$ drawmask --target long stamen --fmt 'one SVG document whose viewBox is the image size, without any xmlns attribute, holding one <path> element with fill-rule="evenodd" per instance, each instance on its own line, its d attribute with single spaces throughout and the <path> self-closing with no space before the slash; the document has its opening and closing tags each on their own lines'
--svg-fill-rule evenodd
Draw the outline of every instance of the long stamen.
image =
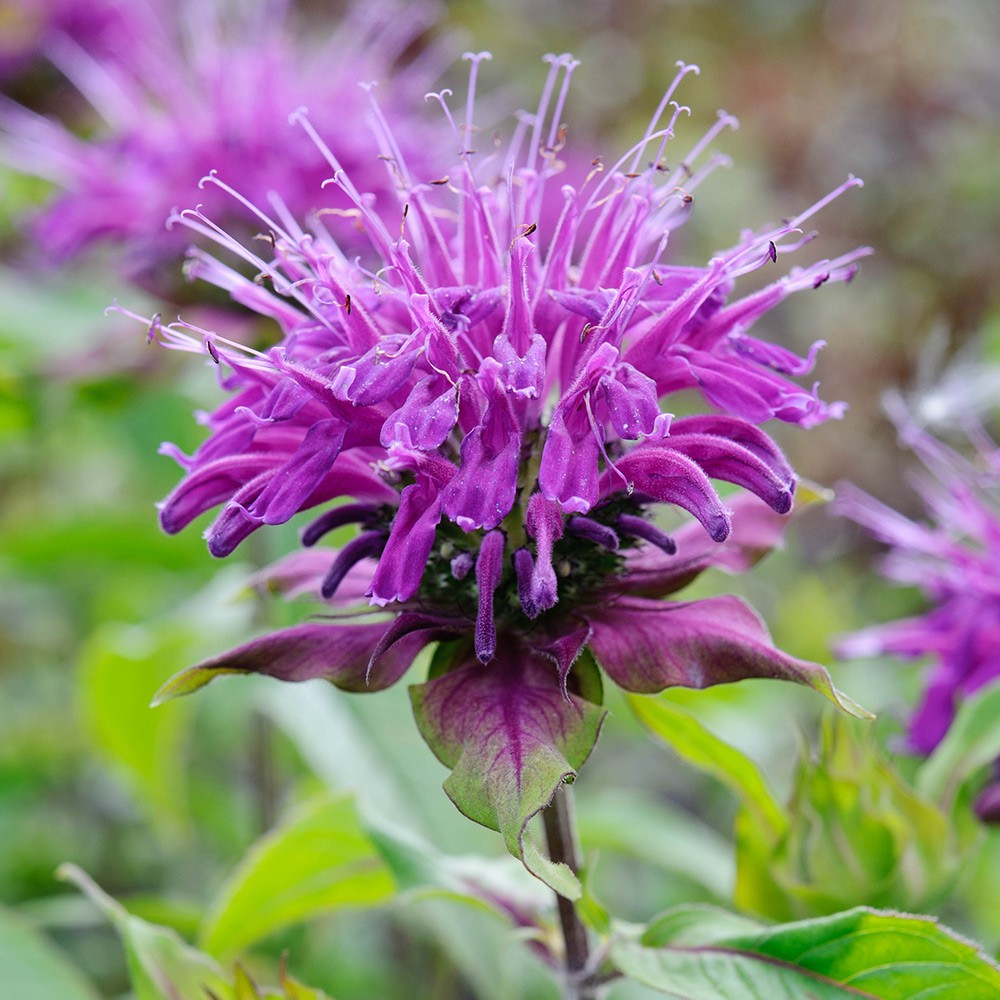
<svg viewBox="0 0 1000 1000">
<path fill-rule="evenodd" d="M 638 173 L 642 155 L 646 147 L 653 138 L 656 127 L 666 108 L 671 102 L 672 97 L 684 77 L 691 73 L 700 74 L 700 68 L 694 64 L 687 64 L 680 60 L 675 64 L 678 68 L 678 72 L 663 96 L 660 103 L 650 120 L 643 138 L 635 147 L 635 157 L 628 173 Z M 677 116 L 676 112 L 665 132 L 670 132 Z"/>
<path fill-rule="evenodd" d="M 493 60 L 492 53 L 486 50 L 477 53 L 469 52 L 464 53 L 462 59 L 471 62 L 470 66 L 464 129 L 465 141 L 463 145 L 463 152 L 467 155 L 472 152 L 470 144 L 471 135 L 475 132 L 474 119 L 474 114 L 477 78 L 480 62 Z"/>
</svg>

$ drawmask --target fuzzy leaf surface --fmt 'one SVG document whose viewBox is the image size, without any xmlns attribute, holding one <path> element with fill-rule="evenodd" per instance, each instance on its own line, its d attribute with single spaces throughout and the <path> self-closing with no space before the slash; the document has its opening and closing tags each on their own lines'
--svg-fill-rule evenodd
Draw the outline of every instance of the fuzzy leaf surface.
<svg viewBox="0 0 1000 1000">
<path fill-rule="evenodd" d="M 665 947 L 649 947 L 644 940 L 620 940 L 613 945 L 612 956 L 617 967 L 626 975 L 679 1000 L 791 1000 L 806 996 L 812 1000 L 874 1000 L 987 1000 L 1000 994 L 1000 968 L 976 947 L 930 918 L 860 907 L 834 916 L 776 926 L 757 933 L 734 935 L 725 933 L 727 921 L 716 922 L 722 936 L 713 936 L 711 924 L 701 923 L 701 936 L 691 939 L 690 926 L 681 921 L 678 937 Z"/>
</svg>

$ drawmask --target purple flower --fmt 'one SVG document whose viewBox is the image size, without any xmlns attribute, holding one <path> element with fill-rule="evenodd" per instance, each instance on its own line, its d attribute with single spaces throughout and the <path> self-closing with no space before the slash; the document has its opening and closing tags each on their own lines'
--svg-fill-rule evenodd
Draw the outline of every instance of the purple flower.
<svg viewBox="0 0 1000 1000">
<path fill-rule="evenodd" d="M 1000 451 L 979 426 L 970 430 L 977 454 L 970 460 L 925 431 L 897 397 L 888 404 L 902 442 L 920 458 L 925 472 L 913 481 L 927 517 L 920 522 L 900 514 L 849 484 L 838 487 L 837 510 L 865 528 L 890 548 L 878 565 L 886 579 L 919 588 L 928 602 L 928 610 L 922 614 L 860 631 L 839 641 L 838 654 L 849 657 L 889 654 L 909 659 L 929 657 L 932 662 L 921 703 L 909 723 L 905 744 L 911 752 L 929 755 L 945 736 L 962 700 L 1000 677 Z"/>
<path fill-rule="evenodd" d="M 630 691 L 653 693 L 671 685 L 700 687 L 752 677 L 777 677 L 809 684 L 852 711 L 822 668 L 777 651 L 756 613 L 735 597 L 662 602 L 709 566 L 743 570 L 778 542 L 796 481 L 787 460 L 758 422 L 774 417 L 807 426 L 841 412 L 791 380 L 813 364 L 749 334 L 754 322 L 791 292 L 851 278 L 865 249 L 781 275 L 760 293 L 733 298 L 735 280 L 802 246 L 800 224 L 832 196 L 783 225 L 748 235 L 700 269 L 664 262 L 667 237 L 689 214 L 693 192 L 721 158 L 702 154 L 730 118 L 725 115 L 674 169 L 663 168 L 662 155 L 681 111 L 671 95 L 693 67 L 683 66 L 642 140 L 610 170 L 597 163 L 578 187 L 557 184 L 564 131 L 559 124 L 574 60 L 555 56 L 538 110 L 520 118 L 509 146 L 473 156 L 475 84 L 485 54 L 474 55 L 464 121 L 455 123 L 444 92 L 437 95 L 462 155 L 447 177 L 424 176 L 403 159 L 383 122 L 375 133 L 403 186 L 403 204 L 389 208 L 361 193 L 305 115 L 300 115 L 371 242 L 367 253 L 353 259 L 322 229 L 306 234 L 286 215 L 259 214 L 273 238 L 273 253 L 260 254 L 218 237 L 262 276 L 256 283 L 199 251 L 193 270 L 282 327 L 281 344 L 262 355 L 181 323 L 150 325 L 150 336 L 172 347 L 211 354 L 232 397 L 205 420 L 210 436 L 192 457 L 167 449 L 185 468 L 185 478 L 160 507 L 161 523 L 170 533 L 221 504 L 205 536 L 214 555 L 229 555 L 252 531 L 318 505 L 325 509 L 302 533 L 309 547 L 335 526 L 355 522 L 361 533 L 338 553 L 301 552 L 275 570 L 274 583 L 356 610 L 360 581 L 369 602 L 395 615 L 381 624 L 313 624 L 265 637 L 186 671 L 164 693 L 185 693 L 221 673 L 256 671 L 291 680 L 322 676 L 347 689 L 393 683 L 422 646 L 439 643 L 430 680 L 412 689 L 418 725 L 434 751 L 454 772 L 444 786 L 464 813 L 499 830 L 532 871 L 569 892 L 559 873 L 525 840 L 525 824 L 588 756 L 602 722 L 600 671 Z M 672 420 L 661 401 L 680 389 L 698 389 L 715 410 Z M 694 519 L 670 536 L 652 520 L 659 504 L 688 512 Z M 201 211 L 181 214 L 199 233 L 212 230 Z M 747 491 L 723 501 L 713 479 Z"/>
<path fill-rule="evenodd" d="M 36 61 L 47 54 L 50 58 L 68 43 L 80 45 L 96 56 L 112 57 L 134 45 L 144 31 L 155 25 L 155 15 L 148 3 L 117 0 L 5 0 L 2 8 L 3 32 L 0 38 L 0 81 L 7 84 L 32 68 Z"/>
<path fill-rule="evenodd" d="M 313 106 L 316 124 L 334 141 L 338 156 L 363 188 L 388 197 L 396 182 L 371 146 L 366 120 L 380 117 L 375 82 L 393 76 L 402 89 L 425 88 L 434 77 L 433 55 L 400 65 L 403 54 L 432 20 L 428 4 L 356 3 L 339 28 L 312 45 L 280 3 L 260 1 L 240 6 L 238 18 L 220 1 L 182 2 L 146 10 L 146 29 L 130 32 L 128 43 L 109 51 L 89 38 L 59 33 L 45 51 L 92 105 L 100 123 L 84 138 L 62 124 L 5 100 L 0 106 L 0 128 L 6 133 L 0 153 L 15 167 L 49 178 L 63 189 L 32 223 L 32 235 L 48 261 L 64 262 L 101 243 L 116 246 L 127 276 L 161 292 L 177 285 L 190 230 L 164 226 L 173 211 L 200 198 L 205 213 L 237 239 L 250 240 L 260 225 L 248 207 L 209 184 L 199 195 L 198 180 L 214 169 L 238 186 L 244 199 L 302 219 L 312 210 L 353 213 L 349 200 L 320 189 L 329 172 L 307 134 L 289 125 L 289 112 L 306 104 Z M 412 122 L 395 129 L 395 140 L 418 162 L 428 127 Z M 345 232 L 352 231 L 353 217 L 338 220 Z"/>
</svg>

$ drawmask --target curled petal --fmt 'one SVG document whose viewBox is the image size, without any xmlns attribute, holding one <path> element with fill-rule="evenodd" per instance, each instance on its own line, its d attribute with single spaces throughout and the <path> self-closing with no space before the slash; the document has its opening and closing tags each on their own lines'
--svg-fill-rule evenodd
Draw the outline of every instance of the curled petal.
<svg viewBox="0 0 1000 1000">
<path fill-rule="evenodd" d="M 338 417 L 316 422 L 310 427 L 300 445 L 281 467 L 276 469 L 268 484 L 248 508 L 250 514 L 261 519 L 265 524 L 282 524 L 299 511 L 330 469 L 339 454 L 345 435 L 345 425 Z"/>
<path fill-rule="evenodd" d="M 709 476 L 741 486 L 759 497 L 778 513 L 786 513 L 792 508 L 794 480 L 790 482 L 778 475 L 770 465 L 749 449 L 729 439 L 710 434 L 686 434 L 675 438 L 670 436 L 668 448 L 672 452 L 684 455 L 696 462 Z"/>
<path fill-rule="evenodd" d="M 360 534 L 345 545 L 340 551 L 322 582 L 321 595 L 326 600 L 332 598 L 349 571 L 363 559 L 379 556 L 386 544 L 386 537 L 383 531 L 368 531 Z"/>
<path fill-rule="evenodd" d="M 696 462 L 673 450 L 649 447 L 637 449 L 624 457 L 618 464 L 619 472 L 626 477 L 638 493 L 648 496 L 655 501 L 675 504 L 689 511 L 703 526 L 713 540 L 722 542 L 731 531 L 731 515 L 717 494 L 708 478 Z M 606 471 L 602 483 L 603 491 L 610 492 L 615 483 Z"/>
<path fill-rule="evenodd" d="M 617 550 L 619 546 L 619 539 L 617 533 L 611 528 L 583 515 L 575 515 L 568 520 L 567 531 L 571 534 L 613 551 Z"/>
<path fill-rule="evenodd" d="M 230 499 L 246 483 L 270 471 L 287 456 L 270 452 L 251 452 L 223 456 L 198 467 L 185 477 L 160 505 L 159 516 L 161 527 L 169 534 L 176 534 L 201 514 Z"/>
<path fill-rule="evenodd" d="M 325 535 L 331 531 L 343 526 L 354 523 L 369 525 L 378 508 L 372 504 L 342 504 L 327 511 L 308 525 L 302 532 L 300 538 L 302 545 L 309 547 L 313 546 Z"/>
<path fill-rule="evenodd" d="M 615 592 L 652 597 L 662 597 L 679 591 L 706 569 L 714 567 L 733 573 L 745 572 L 774 548 L 779 547 L 788 524 L 788 517 L 777 514 L 752 495 L 734 497 L 732 505 L 733 530 L 723 543 L 717 543 L 708 538 L 700 525 L 694 522 L 684 526 L 673 536 L 677 554 L 644 546 L 629 555 L 626 574 L 615 579 L 613 585 Z"/>
</svg>

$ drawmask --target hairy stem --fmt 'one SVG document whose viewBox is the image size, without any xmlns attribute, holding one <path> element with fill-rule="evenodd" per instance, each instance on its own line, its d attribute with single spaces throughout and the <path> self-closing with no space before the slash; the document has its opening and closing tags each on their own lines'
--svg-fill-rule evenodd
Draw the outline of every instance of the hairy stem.
<svg viewBox="0 0 1000 1000">
<path fill-rule="evenodd" d="M 556 898 L 558 914 L 565 947 L 566 1000 L 597 1000 L 596 988 L 586 982 L 586 971 L 590 954 L 586 930 L 578 916 L 573 902 L 557 894 Z M 552 861 L 565 864 L 576 874 L 580 867 L 570 786 L 562 785 L 557 791 L 550 804 L 542 813 L 543 822 L 549 854 Z"/>
</svg>

